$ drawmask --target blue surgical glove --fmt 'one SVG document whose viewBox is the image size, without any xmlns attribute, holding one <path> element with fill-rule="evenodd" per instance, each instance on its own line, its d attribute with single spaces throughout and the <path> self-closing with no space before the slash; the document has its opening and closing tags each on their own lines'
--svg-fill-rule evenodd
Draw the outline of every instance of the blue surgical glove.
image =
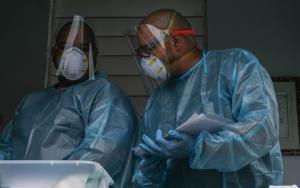
<svg viewBox="0 0 300 188">
<path fill-rule="evenodd" d="M 152 185 L 150 186 L 157 185 L 162 185 L 166 178 L 166 159 L 156 156 L 152 156 L 148 158 L 145 158 L 139 163 L 138 167 L 138 171 L 136 171 L 133 177 L 133 182 L 143 186 Z"/>
<path fill-rule="evenodd" d="M 162 131 L 158 128 L 156 135 L 156 139 L 154 142 L 152 139 L 145 135 L 143 135 L 142 139 L 144 143 L 141 143 L 139 146 L 141 147 L 152 155 L 157 156 L 159 156 L 165 158 L 181 158 L 188 157 L 194 148 L 195 143 L 195 139 L 193 137 L 186 134 L 178 133 L 177 131 L 171 130 L 168 132 L 169 136 L 168 140 L 163 137 Z"/>
<path fill-rule="evenodd" d="M 151 181 L 155 183 L 159 183 L 163 181 L 164 179 L 165 174 L 166 170 L 166 160 L 160 157 L 154 156 L 149 157 L 151 158 L 145 159 L 144 159 L 140 162 L 139 167 L 143 175 L 150 179 Z"/>
</svg>

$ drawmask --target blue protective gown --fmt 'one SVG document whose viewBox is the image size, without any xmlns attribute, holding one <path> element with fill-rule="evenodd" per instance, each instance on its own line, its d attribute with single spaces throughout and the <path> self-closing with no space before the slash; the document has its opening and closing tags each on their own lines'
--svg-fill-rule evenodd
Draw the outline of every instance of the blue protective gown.
<svg viewBox="0 0 300 188">
<path fill-rule="evenodd" d="M 89 160 L 98 162 L 105 168 L 115 181 L 115 187 L 127 187 L 127 183 L 131 182 L 132 169 L 130 169 L 131 157 L 130 149 L 133 142 L 134 131 L 137 120 L 135 113 L 128 98 L 121 90 L 99 73 L 97 72 L 95 80 L 88 80 L 79 84 L 63 89 L 47 88 L 40 92 L 26 96 L 19 106 L 12 121 L 6 127 L 1 137 L 0 144 L 0 156 L 5 159 L 20 160 Z"/>
<path fill-rule="evenodd" d="M 195 113 L 209 113 L 218 115 L 236 121 L 226 128 L 214 133 L 203 131 L 197 136 L 195 148 L 189 158 L 168 160 L 167 177 L 164 187 L 180 188 L 219 187 L 230 188 L 241 187 L 245 188 L 266 187 L 271 184 L 280 184 L 283 176 L 282 160 L 278 136 L 279 126 L 278 108 L 271 79 L 256 57 L 249 52 L 241 49 L 227 49 L 229 50 L 210 51 L 186 73 L 178 79 L 174 79 L 163 85 L 155 91 L 148 101 L 140 128 L 140 135 L 146 134 L 154 140 L 157 129 L 162 129 L 163 134 L 167 134 L 168 130 L 174 129 L 183 123 Z M 134 173 L 140 174 L 138 167 Z"/>
</svg>

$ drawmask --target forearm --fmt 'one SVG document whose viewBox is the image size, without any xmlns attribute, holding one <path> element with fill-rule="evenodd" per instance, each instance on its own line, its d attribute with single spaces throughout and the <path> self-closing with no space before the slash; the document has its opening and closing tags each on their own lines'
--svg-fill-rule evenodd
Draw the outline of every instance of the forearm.
<svg viewBox="0 0 300 188">
<path fill-rule="evenodd" d="M 193 156 L 190 157 L 190 167 L 197 169 L 216 169 L 220 171 L 236 171 L 245 166 L 251 162 L 263 156 L 269 152 L 278 141 L 278 135 L 273 125 L 269 124 L 271 116 L 266 116 L 262 122 L 257 122 L 253 124 L 251 129 L 243 134 L 239 134 L 228 130 L 220 131 L 219 133 L 213 134 L 206 132 L 201 133 L 198 138 L 194 151 Z M 244 125 L 240 123 L 241 128 Z"/>
</svg>

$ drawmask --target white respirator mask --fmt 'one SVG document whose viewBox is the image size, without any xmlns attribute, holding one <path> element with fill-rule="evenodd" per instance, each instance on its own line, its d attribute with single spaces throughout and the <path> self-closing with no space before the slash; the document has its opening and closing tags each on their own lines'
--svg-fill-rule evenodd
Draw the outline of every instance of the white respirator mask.
<svg viewBox="0 0 300 188">
<path fill-rule="evenodd" d="M 89 66 L 88 61 L 88 59 L 85 53 L 78 48 L 76 47 L 72 47 L 68 49 L 63 52 L 60 62 L 61 72 L 66 79 L 74 81 L 74 80 L 78 80 L 84 76 L 84 75 L 87 71 Z"/>
<path fill-rule="evenodd" d="M 170 73 L 168 69 L 165 66 L 163 62 L 161 62 L 161 60 L 153 55 L 151 55 L 147 58 L 142 58 L 141 60 L 141 64 L 143 71 L 144 69 L 145 74 L 154 79 L 165 81 L 166 80 L 170 77 Z"/>
</svg>

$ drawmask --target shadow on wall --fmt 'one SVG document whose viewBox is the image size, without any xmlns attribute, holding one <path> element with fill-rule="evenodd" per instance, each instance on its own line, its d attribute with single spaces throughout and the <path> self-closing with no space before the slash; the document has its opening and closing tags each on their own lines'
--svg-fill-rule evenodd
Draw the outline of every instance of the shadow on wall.
<svg viewBox="0 0 300 188">
<path fill-rule="evenodd" d="M 2 130 L 4 125 L 3 124 L 3 114 L 1 112 L 0 117 L 0 133 Z"/>
<path fill-rule="evenodd" d="M 3 1 L 0 7 L 2 26 L 4 26 L 0 31 L 0 38 L 1 44 L 0 48 L 1 56 L 0 81 L 1 88 L 0 97 L 0 111 L 2 122 L 0 120 L 0 131 L 13 116 L 17 106 L 25 95 L 41 90 L 43 87 L 44 78 L 47 47 L 48 21 L 49 11 L 49 0 L 30 0 L 26 1 L 17 1 L 17 7 L 15 1 Z"/>
</svg>

